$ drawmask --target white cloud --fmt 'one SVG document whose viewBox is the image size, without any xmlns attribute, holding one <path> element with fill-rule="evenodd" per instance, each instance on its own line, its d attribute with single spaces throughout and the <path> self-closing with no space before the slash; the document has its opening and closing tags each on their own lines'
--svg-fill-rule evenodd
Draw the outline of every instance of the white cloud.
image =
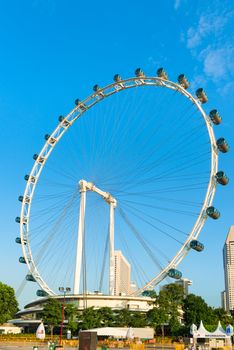
<svg viewBox="0 0 234 350">
<path fill-rule="evenodd" d="M 231 34 L 230 27 L 234 12 L 232 9 L 226 7 L 221 10 L 220 6 L 216 6 L 216 10 L 212 12 L 208 10 L 200 15 L 196 24 L 188 28 L 182 37 L 181 35 L 181 40 L 185 42 L 193 57 L 203 64 L 204 78 L 208 78 L 214 82 L 220 91 L 223 89 L 223 94 L 228 94 L 233 86 L 232 82 L 234 75 L 234 54 L 233 39 L 231 36 L 227 36 L 227 32 Z M 201 76 L 195 76 L 192 83 L 195 88 L 200 82 L 203 87 L 205 82 L 201 80 Z"/>
<path fill-rule="evenodd" d="M 181 3 L 181 0 L 175 0 L 174 4 L 174 8 L 176 11 L 179 7 Z"/>
<path fill-rule="evenodd" d="M 221 80 L 228 79 L 234 75 L 234 48 L 229 46 L 225 46 L 221 48 L 213 48 L 209 47 L 202 51 L 200 55 L 201 58 L 203 62 L 203 68 L 206 75 L 214 80 L 216 80 L 223 79 Z"/>
<path fill-rule="evenodd" d="M 218 89 L 218 93 L 219 91 L 220 95 L 225 96 L 229 96 L 227 95 L 232 94 L 233 96 L 234 86 L 234 82 L 232 81 L 230 82 L 229 82 L 225 84 L 224 84 L 219 88 Z"/>
<path fill-rule="evenodd" d="M 204 39 L 211 34 L 216 35 L 217 35 L 219 31 L 220 33 L 228 20 L 229 16 L 224 17 L 223 15 L 210 14 L 208 15 L 204 15 L 200 16 L 199 21 L 197 26 L 191 27 L 188 29 L 187 34 L 187 47 L 191 49 L 195 48 L 201 44 L 203 39 Z"/>
</svg>

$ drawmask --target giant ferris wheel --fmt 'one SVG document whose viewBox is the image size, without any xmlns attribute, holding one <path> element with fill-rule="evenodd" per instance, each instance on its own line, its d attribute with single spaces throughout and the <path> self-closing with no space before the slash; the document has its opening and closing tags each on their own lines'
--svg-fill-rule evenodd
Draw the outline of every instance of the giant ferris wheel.
<svg viewBox="0 0 234 350">
<path fill-rule="evenodd" d="M 170 81 L 163 68 L 158 69 L 157 76 L 147 76 L 138 67 L 133 78 L 123 79 L 117 73 L 112 83 L 104 87 L 94 86 L 93 91 L 87 98 L 75 101 L 75 106 L 67 115 L 59 117 L 59 123 L 52 133 L 45 135 L 45 142 L 39 153 L 33 155 L 34 163 L 30 173 L 25 175 L 26 187 L 23 195 L 18 198 L 22 203 L 20 216 L 15 219 L 20 228 L 20 236 L 15 240 L 22 245 L 23 256 L 18 260 L 27 265 L 28 272 L 25 280 L 39 284 L 38 296 L 56 295 L 59 285 L 72 285 L 74 294 L 96 290 L 114 296 L 115 250 L 121 251 L 131 269 L 131 280 L 135 282 L 135 289 L 129 289 L 128 294 L 139 295 L 159 284 L 165 278 L 181 278 L 182 274 L 178 267 L 182 260 L 190 250 L 201 252 L 205 246 L 197 239 L 208 217 L 218 219 L 220 215 L 218 210 L 212 205 L 217 184 L 226 185 L 229 178 L 218 167 L 218 153 L 227 153 L 229 146 L 223 137 L 215 138 L 213 127 L 221 123 L 221 117 L 213 105 L 208 112 L 202 108 L 205 103 L 209 104 L 206 94 L 202 88 L 196 90 L 195 97 L 188 91 L 189 83 L 184 74 L 179 75 L 177 83 Z"/>
</svg>

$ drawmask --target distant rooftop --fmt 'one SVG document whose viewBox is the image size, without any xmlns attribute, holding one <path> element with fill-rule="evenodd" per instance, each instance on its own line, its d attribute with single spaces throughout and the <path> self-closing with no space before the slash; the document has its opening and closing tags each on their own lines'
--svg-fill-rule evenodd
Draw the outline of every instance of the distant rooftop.
<svg viewBox="0 0 234 350">
<path fill-rule="evenodd" d="M 232 241 L 234 242 L 234 225 L 232 226 L 231 226 L 227 235 L 227 237 L 225 243 L 228 243 Z"/>
</svg>

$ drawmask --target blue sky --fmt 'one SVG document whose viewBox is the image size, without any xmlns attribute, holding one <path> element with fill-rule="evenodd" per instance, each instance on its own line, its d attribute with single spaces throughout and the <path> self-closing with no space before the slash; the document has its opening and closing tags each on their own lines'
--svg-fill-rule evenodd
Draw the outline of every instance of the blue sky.
<svg viewBox="0 0 234 350">
<path fill-rule="evenodd" d="M 58 1 L 42 1 L 36 0 L 20 3 L 14 0 L 0 4 L 0 42 L 1 48 L 0 65 L 1 75 L 0 94 L 1 120 L 0 139 L 2 151 L 1 192 L 1 267 L 0 280 L 12 286 L 17 290 L 24 278 L 27 270 L 17 262 L 21 254 L 20 247 L 13 242 L 18 233 L 18 227 L 14 220 L 21 209 L 16 197 L 23 193 L 25 182 L 23 177 L 32 167 L 32 155 L 42 147 L 44 135 L 55 128 L 58 116 L 67 114 L 73 107 L 75 98 L 84 98 L 92 92 L 92 86 L 97 83 L 103 86 L 111 82 L 114 74 L 119 73 L 124 77 L 134 76 L 135 68 L 142 67 L 146 74 L 155 75 L 157 68 L 164 66 L 173 82 L 180 73 L 185 73 L 191 83 L 190 90 L 193 94 L 198 87 L 204 87 L 209 97 L 209 108 L 217 108 L 223 118 L 223 124 L 214 130 L 217 137 L 224 136 L 233 150 L 233 136 L 232 115 L 234 107 L 233 97 L 234 85 L 234 50 L 233 46 L 234 32 L 233 24 L 234 6 L 230 1 L 148 1 L 144 2 L 136 1 L 112 3 L 107 1 L 94 2 Z M 220 292 L 224 289 L 222 259 L 222 248 L 229 228 L 233 223 L 233 152 L 220 156 L 220 167 L 229 175 L 230 183 L 226 188 L 217 188 L 214 204 L 221 211 L 221 217 L 217 222 L 207 221 L 200 238 L 207 248 L 199 257 L 193 252 L 186 257 L 181 266 L 184 276 L 194 281 L 190 291 L 202 296 L 210 305 L 220 306 Z M 26 286 L 20 297 L 21 305 L 33 299 L 35 295 L 30 286 Z"/>
</svg>

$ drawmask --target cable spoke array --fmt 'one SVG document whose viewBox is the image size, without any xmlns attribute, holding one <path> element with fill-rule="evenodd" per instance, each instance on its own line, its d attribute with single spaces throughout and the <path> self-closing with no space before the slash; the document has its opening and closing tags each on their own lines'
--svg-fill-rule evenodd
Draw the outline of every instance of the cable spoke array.
<svg viewBox="0 0 234 350">
<path fill-rule="evenodd" d="M 79 181 L 83 178 L 117 199 L 117 208 L 115 212 L 115 250 L 121 250 L 131 266 L 131 278 L 135 281 L 140 292 L 159 283 L 167 274 L 171 268 L 176 268 L 189 250 L 191 240 L 196 240 L 207 217 L 206 209 L 212 205 L 216 185 L 215 176 L 218 170 L 217 148 L 211 121 L 202 108 L 199 98 L 195 98 L 180 85 L 160 77 L 147 77 L 142 76 L 116 81 L 102 89 L 96 89 L 94 93 L 82 101 L 76 101 L 76 106 L 66 117 L 59 117 L 59 124 L 51 135 L 46 135 L 46 142 L 39 154 L 34 155 L 35 162 L 30 174 L 25 177 L 27 181 L 22 203 L 20 219 L 20 237 L 25 261 L 28 265 L 30 272 L 44 291 L 49 294 L 55 294 L 59 285 L 73 286 L 80 204 L 80 192 Z M 96 192 L 87 192 L 81 276 L 84 292 L 100 291 L 107 294 L 109 282 L 107 256 L 110 249 L 106 233 L 109 226 L 109 212 L 105 201 Z"/>
</svg>

